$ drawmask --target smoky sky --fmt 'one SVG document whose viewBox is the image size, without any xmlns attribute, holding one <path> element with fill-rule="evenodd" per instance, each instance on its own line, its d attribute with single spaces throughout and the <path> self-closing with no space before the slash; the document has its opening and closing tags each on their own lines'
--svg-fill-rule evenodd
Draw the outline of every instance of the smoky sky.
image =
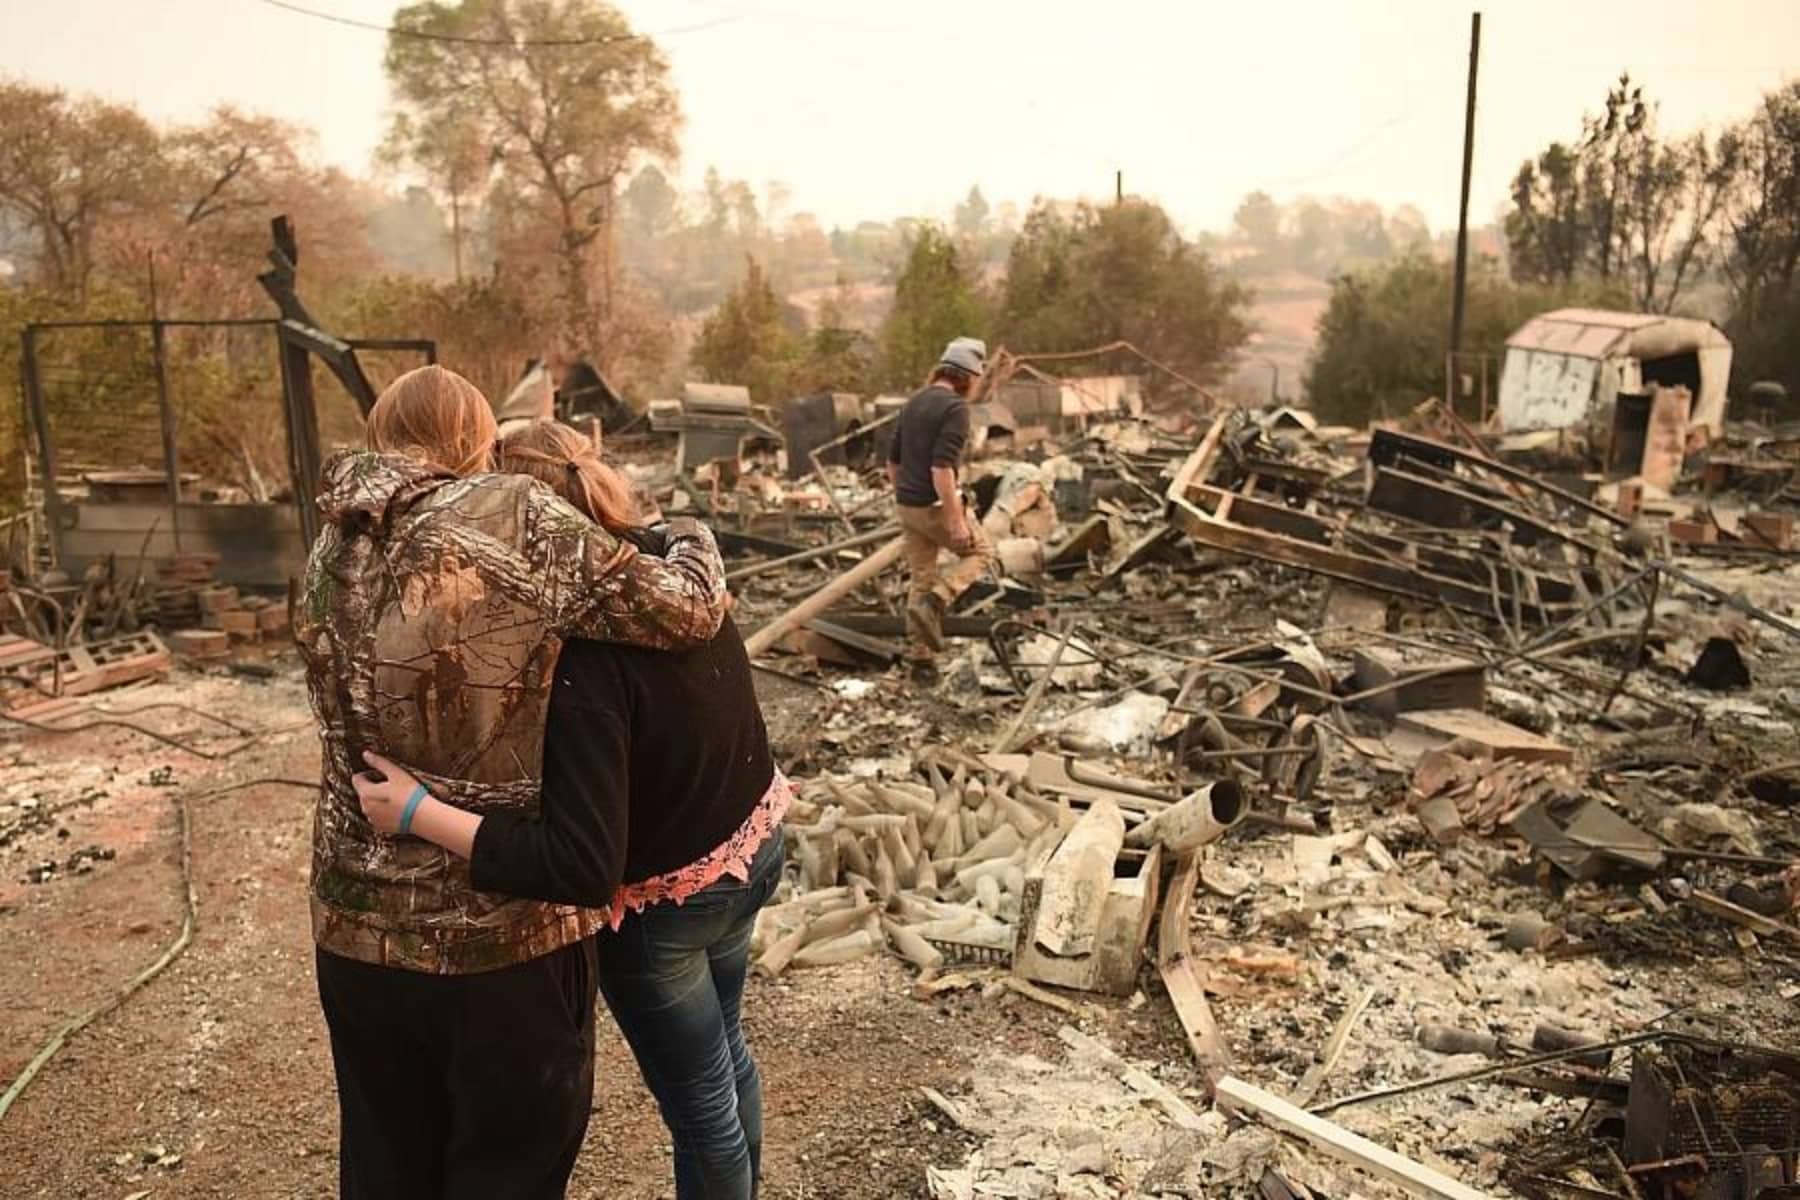
<svg viewBox="0 0 1800 1200">
<path fill-rule="evenodd" d="M 658 35 L 681 95 L 684 123 L 677 174 L 692 188 L 709 165 L 766 193 L 771 180 L 785 184 L 787 212 L 811 212 L 827 225 L 907 215 L 942 217 L 976 183 L 993 204 L 1028 205 L 1034 196 L 1110 198 L 1118 170 L 1128 192 L 1156 198 L 1187 229 L 1223 228 L 1241 195 L 1259 187 L 1281 198 L 1342 195 L 1419 208 L 1436 230 L 1455 222 L 1470 8 L 1438 0 L 1255 0 L 1249 3 L 1029 0 L 621 0 L 635 28 Z M 194 120 L 219 102 L 271 113 L 315 130 L 314 155 L 366 177 L 387 116 L 382 36 L 294 14 L 255 0 L 0 0 L 0 73 L 135 103 L 154 119 Z M 1764 92 L 1800 76 L 1800 3 L 1795 0 L 1504 0 L 1484 5 L 1472 219 L 1482 223 L 1500 213 L 1517 164 L 1553 138 L 1571 139 L 1623 69 L 1646 85 L 1665 131 L 1711 130 L 1747 114 Z M 382 23 L 396 6 L 377 0 L 300 0 L 308 7 Z"/>
</svg>

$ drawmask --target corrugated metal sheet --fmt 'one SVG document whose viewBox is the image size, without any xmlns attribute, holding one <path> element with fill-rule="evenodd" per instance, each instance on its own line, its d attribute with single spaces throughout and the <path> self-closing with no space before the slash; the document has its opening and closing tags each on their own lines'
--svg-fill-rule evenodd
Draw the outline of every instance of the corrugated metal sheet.
<svg viewBox="0 0 1800 1200">
<path fill-rule="evenodd" d="M 1599 360 L 1590 356 L 1509 346 L 1504 362 L 1499 397 L 1499 412 L 1502 428 L 1508 431 L 1563 428 L 1578 423 L 1586 416 L 1593 396 Z"/>
<path fill-rule="evenodd" d="M 1724 335 L 1707 321 L 1659 315 L 1572 308 L 1543 313 L 1533 318 L 1506 340 L 1508 347 L 1600 358 L 1637 351 L 1640 357 L 1652 357 L 1729 344 Z"/>
</svg>

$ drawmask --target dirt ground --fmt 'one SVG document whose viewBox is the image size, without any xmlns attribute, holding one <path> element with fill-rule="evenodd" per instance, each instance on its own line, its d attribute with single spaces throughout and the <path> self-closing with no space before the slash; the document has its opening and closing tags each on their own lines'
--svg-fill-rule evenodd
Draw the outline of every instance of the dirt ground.
<svg viewBox="0 0 1800 1200">
<path fill-rule="evenodd" d="M 187 796 L 197 923 L 188 952 L 119 1007 L 72 1036 L 0 1123 L 0 1198 L 307 1197 L 335 1195 L 336 1110 L 328 1047 L 315 995 L 305 895 L 317 744 L 292 655 L 274 658 L 268 678 L 183 670 L 166 682 L 105 696 L 102 708 L 217 756 L 209 759 L 115 727 L 62 735 L 8 731 L 0 742 L 0 1078 L 11 1081 L 61 1025 L 112 997 L 175 941 L 183 921 L 179 798 Z M 1238 1076 L 1286 1093 L 1310 1067 L 1341 1016 L 1367 994 L 1367 1009 L 1321 1095 L 1330 1098 L 1480 1064 L 1426 1053 L 1412 1034 L 1431 1020 L 1525 1039 L 1542 1019 L 1611 1035 L 1673 1022 L 1715 1036 L 1781 1046 L 1800 1038 L 1800 985 L 1787 954 L 1742 953 L 1722 927 L 1676 930 L 1696 954 L 1676 960 L 1614 953 L 1556 962 L 1506 951 L 1497 938 L 1509 915 L 1552 902 L 1534 881 L 1510 879 L 1504 853 L 1479 843 L 1440 853 L 1343 759 L 1328 774 L 1333 828 L 1374 834 L 1385 845 L 1348 841 L 1310 882 L 1293 834 L 1248 833 L 1211 858 L 1194 921 L 1197 953 L 1213 964 L 1214 1009 Z M 1049 1130 L 1065 1148 L 1099 1136 L 1114 1168 L 1083 1177 L 1081 1194 L 1124 1195 L 1120 1163 L 1154 1159 L 1166 1142 L 1143 1135 L 1139 1097 L 1031 1083 L 1072 1078 L 1058 1027 L 1071 1022 L 1153 1072 L 1198 1110 L 1206 1104 L 1168 1001 L 1154 985 L 1123 1001 L 1066 994 L 1077 1016 L 980 987 L 916 999 L 910 970 L 883 958 L 753 980 L 745 1011 L 767 1091 L 766 1190 L 772 1200 L 928 1196 L 926 1168 L 957 1169 L 979 1147 L 987 1165 L 1032 1162 Z M 1496 1188 L 1509 1150 L 1566 1131 L 1580 1104 L 1489 1082 L 1341 1111 L 1345 1125 L 1482 1187 Z M 570 1196 L 632 1199 L 672 1196 L 667 1136 L 622 1040 L 603 1015 L 593 1121 Z M 1385 1186 L 1221 1121 L 1185 1155 L 1211 1183 L 1189 1195 L 1243 1195 L 1267 1161 L 1325 1195 L 1392 1196 Z M 763 677 L 771 738 L 791 767 L 847 724 L 865 731 L 896 719 L 895 679 L 853 697 Z M 949 737 L 959 716 L 927 705 L 928 723 L 883 735 L 889 745 Z M 938 1089 L 988 1133 L 981 1141 L 959 1130 L 924 1099 L 921 1087 Z M 1792 821 L 1770 809 L 1762 817 L 1771 834 Z M 1575 888 L 1563 907 L 1605 897 Z"/>
<path fill-rule="evenodd" d="M 10 1198 L 313 1197 L 335 1194 L 336 1113 L 328 1047 L 316 999 L 305 897 L 312 795 L 299 787 L 263 784 L 192 801 L 192 874 L 200 918 L 189 951 L 118 1009 L 72 1037 L 0 1123 L 0 1195 Z M 0 981 L 0 1079 L 11 1080 L 63 1022 L 108 998 L 176 938 L 182 919 L 177 797 L 249 779 L 315 777 L 317 748 L 292 662 L 270 681 L 191 675 L 106 702 L 116 710 L 171 698 L 267 732 L 235 755 L 213 763 L 114 728 L 61 736 L 33 734 L 0 745 L 0 796 L 60 811 L 43 827 L 13 834 L 0 851 L 0 939 L 8 949 Z M 977 1049 L 1042 1050 L 1053 1045 L 1060 1015 L 1018 999 L 996 1004 L 966 992 L 923 1002 L 910 998 L 908 974 L 889 960 L 872 961 L 752 983 L 745 1010 L 767 1090 L 767 1196 L 809 1198 L 924 1195 L 924 1165 L 960 1158 L 962 1138 L 921 1101 L 920 1085 L 957 1090 Z M 672 1194 L 667 1136 L 620 1036 L 603 1015 L 593 1124 L 569 1194 L 579 1197 L 653 1198 Z M 134 718 L 163 732 L 222 733 L 189 713 L 164 709 Z M 47 860 L 62 864 L 91 844 L 115 856 L 29 884 L 26 874 Z M 218 752 L 240 740 L 229 734 L 199 743 Z"/>
</svg>

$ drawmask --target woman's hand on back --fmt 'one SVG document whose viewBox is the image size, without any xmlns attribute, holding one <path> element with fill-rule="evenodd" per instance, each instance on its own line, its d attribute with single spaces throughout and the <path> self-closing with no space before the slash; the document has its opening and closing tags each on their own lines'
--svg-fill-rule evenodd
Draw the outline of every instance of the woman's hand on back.
<svg viewBox="0 0 1800 1200">
<path fill-rule="evenodd" d="M 370 770 L 356 774 L 351 780 L 364 816 L 377 831 L 390 836 L 414 836 L 434 844 L 465 860 L 472 856 L 474 840 L 483 819 L 479 815 L 448 805 L 429 795 L 413 775 L 381 755 L 365 750 L 362 758 Z"/>
<path fill-rule="evenodd" d="M 401 832 L 400 826 L 407 802 L 419 785 L 419 781 L 402 768 L 378 754 L 365 750 L 362 757 L 369 770 L 357 774 L 351 779 L 364 816 L 376 830 L 384 834 L 395 835 Z"/>
</svg>

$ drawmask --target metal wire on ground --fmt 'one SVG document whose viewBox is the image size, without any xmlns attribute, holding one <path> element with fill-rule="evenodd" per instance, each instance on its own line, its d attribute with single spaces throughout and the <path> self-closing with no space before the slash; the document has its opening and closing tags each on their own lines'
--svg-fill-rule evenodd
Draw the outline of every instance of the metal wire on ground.
<svg viewBox="0 0 1800 1200">
<path fill-rule="evenodd" d="M 116 715 L 100 708 L 91 710 L 102 719 L 71 724 L 62 722 L 51 724 L 0 712 L 0 721 L 10 722 L 40 733 L 55 734 L 74 734 L 98 728 L 115 727 L 134 732 L 201 759 L 216 761 L 231 757 L 268 736 L 312 725 L 310 721 L 270 730 L 251 730 L 205 711 L 175 702 L 163 702 L 123 711 Z M 174 708 L 223 726 L 241 735 L 242 741 L 223 750 L 206 750 L 192 743 L 119 717 L 165 708 Z"/>
<path fill-rule="evenodd" d="M 0 1096 L 0 1122 L 4 1120 L 10 1109 L 44 1067 L 67 1043 L 70 1038 L 98 1020 L 116 1010 L 135 993 L 162 973 L 183 954 L 191 942 L 198 918 L 198 910 L 192 870 L 192 835 L 190 806 L 192 802 L 255 786 L 276 785 L 315 789 L 319 782 L 279 777 L 265 777 L 234 783 L 192 795 L 177 795 L 183 904 L 182 926 L 177 936 L 156 960 L 126 983 L 118 992 L 70 1021 L 56 1031 Z"/>
</svg>

